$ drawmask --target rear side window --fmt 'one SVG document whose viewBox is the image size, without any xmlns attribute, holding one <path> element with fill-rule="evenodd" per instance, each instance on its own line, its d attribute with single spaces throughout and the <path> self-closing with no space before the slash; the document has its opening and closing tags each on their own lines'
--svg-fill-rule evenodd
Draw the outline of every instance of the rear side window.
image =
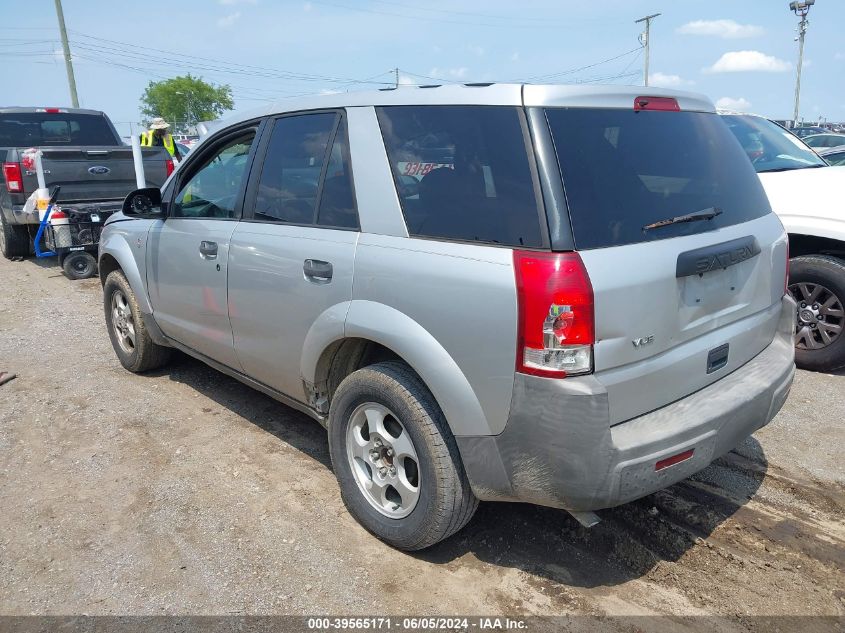
<svg viewBox="0 0 845 633">
<path fill-rule="evenodd" d="M 104 117 L 99 115 L 63 113 L 0 113 L 0 147 L 61 146 L 90 146 L 94 145 L 107 146 L 117 146 L 121 144 Z"/>
<path fill-rule="evenodd" d="M 655 112 L 615 109 L 546 109 L 564 185 L 576 247 L 582 250 L 643 242 L 699 233 L 748 221 L 771 212 L 770 206 L 750 161 L 718 114 L 693 112 Z M 648 229 L 648 225 L 687 214 L 713 209 L 720 213 L 711 219 L 670 224 Z"/>
<path fill-rule="evenodd" d="M 358 222 L 351 182 L 345 119 L 333 111 L 284 117 L 275 121 L 258 183 L 254 219 L 258 221 L 310 225 L 316 223 L 326 227 L 357 228 Z"/>
<path fill-rule="evenodd" d="M 378 108 L 377 112 L 408 230 L 410 235 L 516 246 L 540 247 L 544 245 L 537 191 L 529 157 L 522 111 L 514 107 L 448 106 L 396 106 Z"/>
<path fill-rule="evenodd" d="M 337 115 L 332 112 L 281 118 L 275 122 L 259 180 L 254 219 L 299 224 L 312 224 L 315 215 L 320 179 L 329 141 L 335 126 Z"/>
</svg>

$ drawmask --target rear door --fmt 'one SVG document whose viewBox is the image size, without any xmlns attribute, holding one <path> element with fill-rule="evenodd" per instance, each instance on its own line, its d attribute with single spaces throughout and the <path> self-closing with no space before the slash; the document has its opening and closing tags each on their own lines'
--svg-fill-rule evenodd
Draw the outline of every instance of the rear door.
<svg viewBox="0 0 845 633">
<path fill-rule="evenodd" d="M 147 251 L 147 281 L 156 321 L 167 336 L 216 361 L 237 369 L 239 365 L 233 347 L 226 286 L 231 238 L 239 219 L 256 130 L 251 127 L 235 131 L 210 144 L 186 168 L 175 188 L 175 196 L 168 208 L 168 218 L 150 228 Z"/>
<path fill-rule="evenodd" d="M 749 159 L 717 114 L 705 112 L 635 110 L 631 108 L 547 108 L 545 113 L 560 165 L 574 240 L 593 284 L 596 334 L 594 361 L 596 375 L 608 389 L 612 422 L 620 422 L 665 405 L 711 383 L 750 360 L 772 341 L 780 312 L 786 268 L 786 238 L 779 220 L 774 216 Z M 693 213 L 700 218 L 690 221 L 674 220 Z"/>
<path fill-rule="evenodd" d="M 309 330 L 325 310 L 351 300 L 353 263 L 358 236 L 358 221 L 349 162 L 346 122 L 342 112 L 324 111 L 284 116 L 276 119 L 268 130 L 263 159 L 258 161 L 247 194 L 247 212 L 232 236 L 229 264 L 228 299 L 235 347 L 240 364 L 247 375 L 296 399 L 306 400 L 299 371 L 304 341 Z"/>
</svg>

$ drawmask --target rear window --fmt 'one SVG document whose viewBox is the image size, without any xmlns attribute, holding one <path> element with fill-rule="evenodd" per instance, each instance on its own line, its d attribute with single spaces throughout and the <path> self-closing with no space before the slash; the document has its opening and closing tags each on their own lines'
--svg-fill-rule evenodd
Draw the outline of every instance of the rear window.
<svg viewBox="0 0 845 633">
<path fill-rule="evenodd" d="M 770 206 L 753 168 L 745 153 L 718 115 L 711 113 L 683 112 L 655 112 L 613 109 L 579 109 L 546 109 L 564 185 L 576 247 L 586 249 L 624 245 L 700 233 L 752 220 L 770 212 Z M 721 212 L 711 219 L 672 224 L 646 229 L 647 225 L 684 215 L 709 210 Z"/>
<path fill-rule="evenodd" d="M 535 180 L 529 158 L 522 111 L 517 108 L 490 106 L 397 106 L 378 108 L 378 116 L 407 226 L 410 235 L 515 246 L 539 247 L 544 245 Z"/>
<path fill-rule="evenodd" d="M 121 145 L 104 116 L 66 113 L 0 113 L 0 147 L 91 146 L 117 146 Z"/>
</svg>

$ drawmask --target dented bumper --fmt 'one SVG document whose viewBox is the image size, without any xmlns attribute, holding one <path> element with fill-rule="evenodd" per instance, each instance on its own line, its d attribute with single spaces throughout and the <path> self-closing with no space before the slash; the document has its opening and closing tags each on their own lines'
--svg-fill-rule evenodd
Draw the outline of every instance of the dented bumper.
<svg viewBox="0 0 845 633">
<path fill-rule="evenodd" d="M 599 381 L 591 376 L 557 380 L 518 374 L 515 381 L 511 413 L 505 430 L 497 436 L 456 437 L 474 493 L 482 500 L 519 501 L 579 511 L 590 511 L 620 505 L 666 487 L 696 473 L 770 421 L 783 406 L 794 377 L 793 321 L 795 312 L 793 300 L 785 296 L 777 332 L 770 345 L 750 361 L 722 379 L 672 404 L 611 427 L 607 394 Z M 664 460 L 692 450 L 692 456 L 663 468 Z"/>
</svg>

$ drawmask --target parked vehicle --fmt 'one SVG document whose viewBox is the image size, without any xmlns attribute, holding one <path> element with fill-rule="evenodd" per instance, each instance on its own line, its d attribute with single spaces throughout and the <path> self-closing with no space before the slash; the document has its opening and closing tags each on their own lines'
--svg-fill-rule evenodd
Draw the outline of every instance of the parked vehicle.
<svg viewBox="0 0 845 633">
<path fill-rule="evenodd" d="M 829 164 L 833 166 L 841 166 L 845 165 L 845 146 L 841 146 L 837 147 L 821 149 L 816 152 Z"/>
<path fill-rule="evenodd" d="M 108 117 L 102 112 L 92 110 L 55 108 L 0 108 L 0 158 L 2 162 L 3 181 L 0 185 L 0 252 L 8 258 L 29 256 L 33 238 L 40 219 L 38 213 L 24 211 L 25 201 L 38 187 L 35 169 L 23 164 L 24 151 L 30 148 L 41 149 L 47 188 L 62 187 L 62 208 L 71 212 L 77 204 L 89 212 L 105 215 L 120 208 L 123 198 L 137 186 L 131 148 L 125 146 Z M 150 185 L 161 186 L 174 167 L 167 152 L 161 148 L 145 148 L 143 152 L 146 180 Z"/>
<path fill-rule="evenodd" d="M 772 419 L 785 400 L 793 378 L 795 302 L 786 295 L 787 237 L 747 159 L 707 99 L 689 93 L 609 86 L 488 85 L 439 87 L 331 95 L 285 102 L 229 120 L 199 144 L 163 189 L 137 190 L 103 229 L 99 260 L 108 330 L 119 361 L 133 373 L 161 367 L 175 347 L 313 417 L 328 428 L 330 454 L 346 507 L 363 526 L 393 546 L 410 550 L 428 547 L 462 528 L 474 513 L 478 499 L 530 502 L 567 509 L 588 526 L 599 520 L 592 511 L 628 502 L 690 476 Z"/>
<path fill-rule="evenodd" d="M 837 147 L 845 145 L 845 134 L 838 134 L 826 133 L 806 136 L 802 139 L 808 146 L 815 149 Z"/>
<path fill-rule="evenodd" d="M 801 127 L 793 128 L 789 131 L 800 138 L 803 138 L 807 136 L 826 133 L 828 131 L 824 128 L 815 126 L 805 126 Z"/>
<path fill-rule="evenodd" d="M 799 367 L 827 372 L 845 365 L 845 337 L 842 333 L 845 322 L 845 218 L 842 211 L 842 200 L 845 195 L 845 167 L 831 167 L 803 142 L 762 117 L 748 114 L 726 114 L 723 118 L 748 155 L 760 178 L 773 209 L 777 213 L 789 234 L 790 244 L 790 292 L 798 302 L 796 329 L 796 361 Z"/>
</svg>

